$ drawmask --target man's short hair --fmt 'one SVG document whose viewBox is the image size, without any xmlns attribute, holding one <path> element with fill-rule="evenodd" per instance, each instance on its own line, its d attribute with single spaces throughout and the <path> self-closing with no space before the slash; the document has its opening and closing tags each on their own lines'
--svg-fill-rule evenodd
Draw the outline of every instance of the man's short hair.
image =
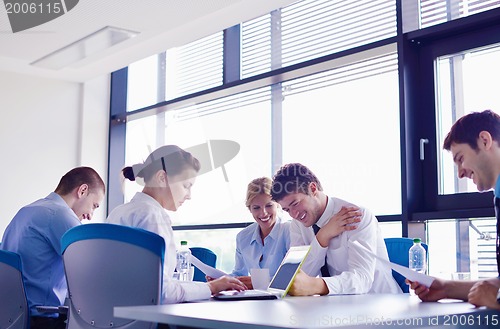
<svg viewBox="0 0 500 329">
<path fill-rule="evenodd" d="M 60 195 L 67 195 L 77 188 L 83 184 L 87 184 L 89 187 L 89 193 L 100 189 L 104 194 L 105 190 L 105 185 L 102 179 L 97 172 L 93 169 L 89 167 L 78 167 L 71 170 L 64 175 L 56 188 L 55 192 Z"/>
<path fill-rule="evenodd" d="M 443 144 L 443 149 L 450 151 L 452 144 L 468 144 L 473 149 L 477 151 L 478 149 L 477 141 L 481 131 L 486 131 L 490 133 L 494 141 L 500 142 L 500 116 L 491 110 L 486 110 L 482 112 L 472 112 L 460 118 L 454 123 L 446 137 Z"/>
<path fill-rule="evenodd" d="M 320 191 L 322 191 L 322 186 L 315 174 L 307 167 L 299 163 L 291 163 L 282 166 L 273 177 L 271 193 L 272 198 L 276 201 L 280 201 L 289 194 L 298 193 L 309 194 L 309 186 L 311 182 L 315 183 Z"/>
</svg>

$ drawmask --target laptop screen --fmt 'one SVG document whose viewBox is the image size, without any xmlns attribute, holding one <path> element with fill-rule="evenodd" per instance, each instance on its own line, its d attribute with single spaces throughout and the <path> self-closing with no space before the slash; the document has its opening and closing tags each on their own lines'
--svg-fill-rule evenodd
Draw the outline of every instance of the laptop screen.
<svg viewBox="0 0 500 329">
<path fill-rule="evenodd" d="M 281 290 L 286 290 L 288 286 L 292 281 L 297 270 L 306 256 L 309 250 L 309 247 L 291 247 L 281 265 L 270 283 L 269 288 Z"/>
<path fill-rule="evenodd" d="M 274 289 L 285 290 L 292 279 L 297 269 L 300 264 L 300 262 L 298 263 L 291 263 L 283 264 L 280 268 L 271 282 L 269 287 Z"/>
</svg>

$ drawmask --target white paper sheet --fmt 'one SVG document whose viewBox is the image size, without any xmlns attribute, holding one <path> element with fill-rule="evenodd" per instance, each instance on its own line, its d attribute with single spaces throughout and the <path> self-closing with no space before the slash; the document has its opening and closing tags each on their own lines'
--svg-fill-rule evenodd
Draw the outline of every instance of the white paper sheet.
<svg viewBox="0 0 500 329">
<path fill-rule="evenodd" d="M 215 279 L 216 279 L 225 275 L 227 275 L 226 273 L 222 271 L 205 264 L 195 257 L 195 256 L 191 255 L 191 263 L 194 265 L 206 275 Z"/>
<path fill-rule="evenodd" d="M 431 285 L 435 278 L 429 276 L 412 270 L 404 266 L 397 264 L 393 263 L 378 256 L 365 247 L 361 245 L 357 240 L 352 244 L 357 247 L 362 249 L 372 255 L 384 265 L 391 268 L 405 277 L 411 281 L 417 281 L 422 284 L 428 287 Z"/>
</svg>

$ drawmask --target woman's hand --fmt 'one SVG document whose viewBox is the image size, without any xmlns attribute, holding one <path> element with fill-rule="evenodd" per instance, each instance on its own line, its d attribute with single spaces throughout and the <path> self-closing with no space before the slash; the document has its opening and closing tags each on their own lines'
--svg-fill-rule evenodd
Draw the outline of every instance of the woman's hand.
<svg viewBox="0 0 500 329">
<path fill-rule="evenodd" d="M 215 294 L 225 290 L 233 290 L 240 291 L 247 290 L 247 288 L 245 284 L 244 284 L 237 278 L 225 275 L 217 279 L 214 279 L 208 282 L 207 283 L 210 289 L 212 294 Z"/>
<path fill-rule="evenodd" d="M 239 276 L 235 278 L 239 279 L 249 290 L 253 289 L 252 281 L 251 280 L 251 276 Z"/>
</svg>

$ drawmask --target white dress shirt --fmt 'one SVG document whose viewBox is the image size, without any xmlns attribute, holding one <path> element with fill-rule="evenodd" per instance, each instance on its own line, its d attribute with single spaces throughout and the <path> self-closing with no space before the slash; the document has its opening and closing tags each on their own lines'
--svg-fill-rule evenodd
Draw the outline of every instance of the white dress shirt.
<svg viewBox="0 0 500 329">
<path fill-rule="evenodd" d="M 122 225 L 141 228 L 157 234 L 163 237 L 166 245 L 163 275 L 163 281 L 162 304 L 176 303 L 211 298 L 211 293 L 209 286 L 203 282 L 185 282 L 173 280 L 173 275 L 176 265 L 176 245 L 170 218 L 167 211 L 153 198 L 143 192 L 138 192 L 129 202 L 115 208 L 108 216 L 107 222 Z"/>
<path fill-rule="evenodd" d="M 291 246 L 311 244 L 311 250 L 302 267 L 303 271 L 311 276 L 318 276 L 326 258 L 330 276 L 323 278 L 329 289 L 329 294 L 352 294 L 375 293 L 402 293 L 401 289 L 393 278 L 391 269 L 384 266 L 372 256 L 352 244 L 356 241 L 378 256 L 388 260 L 388 256 L 385 244 L 379 228 L 377 219 L 368 209 L 360 208 L 363 214 L 360 222 L 355 230 L 346 231 L 330 240 L 328 247 L 323 248 L 317 240 L 312 227 L 306 227 L 297 220 L 293 220 L 291 226 Z M 354 205 L 338 198 L 328 197 L 328 201 L 325 211 L 316 223 L 320 227 L 324 226 L 332 216 L 341 210 L 342 206 L 354 206 Z"/>
</svg>

